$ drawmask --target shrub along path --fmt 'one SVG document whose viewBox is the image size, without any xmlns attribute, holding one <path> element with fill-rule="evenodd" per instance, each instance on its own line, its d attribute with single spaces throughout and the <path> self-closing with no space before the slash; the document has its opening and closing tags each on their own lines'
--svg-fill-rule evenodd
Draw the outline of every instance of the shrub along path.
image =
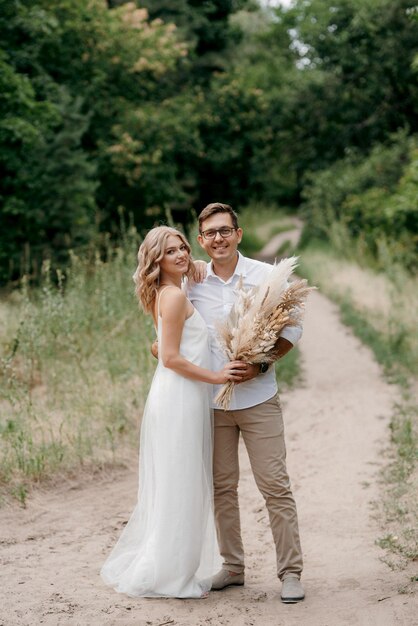
<svg viewBox="0 0 418 626">
<path fill-rule="evenodd" d="M 305 561 L 304 583 L 307 595 L 305 601 L 297 605 L 282 605 L 279 599 L 279 585 L 275 575 L 274 553 L 267 515 L 254 483 L 244 448 L 241 460 L 242 475 L 240 487 L 243 532 L 247 559 L 246 586 L 210 594 L 207 600 L 134 599 L 117 594 L 103 585 L 97 573 L 135 503 L 137 480 L 135 455 L 128 469 L 116 471 L 31 496 L 26 511 L 15 505 L 0 511 L 2 590 L 0 608 L 0 624 L 6 626 L 43 624 L 54 626 L 63 624 L 141 626 L 173 625 L 184 626 L 330 626 L 349 625 L 374 626 L 411 625 L 416 617 L 415 597 L 397 592 L 408 578 L 407 572 L 394 572 L 381 562 L 382 551 L 373 543 L 382 532 L 374 521 L 372 501 L 379 497 L 377 480 L 379 469 L 385 461 L 383 452 L 388 439 L 388 424 L 396 389 L 385 382 L 369 351 L 340 323 L 336 307 L 319 293 L 314 293 L 309 301 L 303 338 L 300 345 L 305 371 L 305 385 L 283 396 L 288 452 L 288 465 L 298 506 Z"/>
</svg>

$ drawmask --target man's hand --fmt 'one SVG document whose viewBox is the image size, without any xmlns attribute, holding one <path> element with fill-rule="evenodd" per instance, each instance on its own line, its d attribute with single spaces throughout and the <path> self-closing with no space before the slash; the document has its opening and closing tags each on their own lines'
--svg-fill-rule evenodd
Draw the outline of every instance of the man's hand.
<svg viewBox="0 0 418 626">
<path fill-rule="evenodd" d="M 248 381 L 254 378 L 260 374 L 260 364 L 254 364 L 246 363 L 245 369 L 240 369 L 240 380 L 235 382 L 238 384 Z M 285 338 L 279 337 L 275 347 L 275 353 L 276 359 L 280 359 L 286 354 L 293 348 L 293 344 L 286 339 Z"/>
<path fill-rule="evenodd" d="M 158 359 L 158 340 L 156 340 L 152 343 L 151 348 L 151 352 L 154 357 Z"/>
<path fill-rule="evenodd" d="M 246 382 L 256 377 L 260 373 L 260 368 L 259 364 L 255 364 L 245 363 L 245 368 L 240 369 L 240 380 L 236 381 L 236 385 L 241 383 Z"/>
<path fill-rule="evenodd" d="M 201 260 L 194 260 L 194 272 L 193 281 L 196 283 L 201 283 L 206 278 L 207 270 L 207 264 L 205 261 Z"/>
</svg>

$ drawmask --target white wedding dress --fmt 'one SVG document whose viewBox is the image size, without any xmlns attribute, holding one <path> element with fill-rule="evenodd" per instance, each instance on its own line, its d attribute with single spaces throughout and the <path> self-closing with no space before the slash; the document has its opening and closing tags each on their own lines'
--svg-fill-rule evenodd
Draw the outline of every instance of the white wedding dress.
<svg viewBox="0 0 418 626">
<path fill-rule="evenodd" d="M 219 570 L 221 563 L 217 545 L 212 504 L 212 416 L 210 400 L 211 385 L 188 379 L 167 368 L 159 361 L 147 400 L 142 421 L 140 442 L 138 502 L 127 525 L 101 570 L 101 575 L 105 583 L 130 596 L 191 598 L 200 597 L 210 589 L 212 576 Z M 180 347 L 181 355 L 200 367 L 210 368 L 210 357 L 207 328 L 199 313 L 195 310 L 185 322 Z M 158 314 L 158 338 L 160 351 L 164 339 L 161 335 L 161 320 Z"/>
</svg>

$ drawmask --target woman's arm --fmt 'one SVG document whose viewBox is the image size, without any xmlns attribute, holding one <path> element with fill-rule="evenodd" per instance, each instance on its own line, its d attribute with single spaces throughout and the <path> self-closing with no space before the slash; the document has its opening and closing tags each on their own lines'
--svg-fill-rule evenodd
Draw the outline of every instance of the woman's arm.
<svg viewBox="0 0 418 626">
<path fill-rule="evenodd" d="M 186 359 L 180 354 L 180 345 L 183 328 L 188 311 L 186 295 L 179 289 L 173 288 L 165 291 L 160 300 L 160 313 L 162 320 L 162 334 L 163 338 L 160 357 L 164 366 L 187 378 L 213 384 L 222 384 L 229 381 L 238 382 L 240 378 L 239 371 L 246 367 L 243 363 L 236 361 L 226 364 L 223 369 L 217 372 L 197 366 Z"/>
</svg>

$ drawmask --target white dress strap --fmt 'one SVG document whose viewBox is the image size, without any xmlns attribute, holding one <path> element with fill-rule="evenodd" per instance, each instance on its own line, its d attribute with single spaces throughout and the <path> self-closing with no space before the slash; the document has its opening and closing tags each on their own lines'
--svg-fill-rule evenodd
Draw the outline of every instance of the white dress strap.
<svg viewBox="0 0 418 626">
<path fill-rule="evenodd" d="M 157 323 L 158 323 L 160 307 L 160 299 L 163 292 L 167 289 L 173 286 L 171 285 L 166 285 L 168 286 L 164 286 L 158 294 L 157 299 Z"/>
</svg>

